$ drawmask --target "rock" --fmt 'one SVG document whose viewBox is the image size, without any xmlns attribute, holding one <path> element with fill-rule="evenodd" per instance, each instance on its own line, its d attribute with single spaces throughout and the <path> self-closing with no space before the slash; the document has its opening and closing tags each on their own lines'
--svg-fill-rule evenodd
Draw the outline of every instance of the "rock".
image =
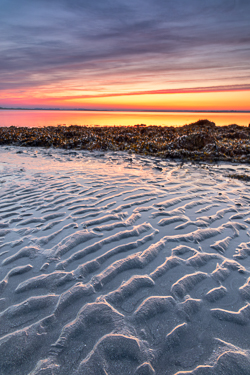
<svg viewBox="0 0 250 375">
<path fill-rule="evenodd" d="M 249 135 L 245 133 L 242 131 L 232 131 L 225 135 L 229 139 L 249 139 Z"/>
<path fill-rule="evenodd" d="M 193 130 L 197 128 L 198 129 L 215 128 L 217 128 L 216 127 L 215 123 L 210 121 L 206 119 L 201 119 L 194 123 L 193 123 L 183 126 L 183 128 L 189 129 L 193 129 Z"/>
<path fill-rule="evenodd" d="M 180 136 L 176 141 L 172 143 L 172 146 L 177 149 L 184 149 L 192 151 L 193 150 L 199 150 L 203 149 L 206 145 L 211 144 L 215 144 L 215 140 L 213 136 L 205 132 L 198 132 L 200 133 L 195 133 L 193 134 Z"/>
</svg>

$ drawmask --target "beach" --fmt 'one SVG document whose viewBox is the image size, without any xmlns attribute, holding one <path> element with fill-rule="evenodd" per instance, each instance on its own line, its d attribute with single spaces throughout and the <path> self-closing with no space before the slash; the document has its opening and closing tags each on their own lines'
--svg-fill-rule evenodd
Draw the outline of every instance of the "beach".
<svg viewBox="0 0 250 375">
<path fill-rule="evenodd" d="M 58 137 L 50 139 L 54 147 L 49 146 L 49 136 L 56 133 L 56 129 L 45 129 L 35 138 L 34 131 L 7 128 L 12 141 L 0 146 L 0 265 L 0 373 L 6 375 L 103 375 L 128 374 L 143 375 L 182 374 L 205 375 L 218 374 L 233 375 L 250 373 L 249 327 L 250 317 L 250 240 L 250 209 L 248 149 L 248 128 L 231 127 L 223 132 L 231 134 L 232 154 L 222 158 L 222 142 L 214 126 L 206 123 L 203 127 L 191 126 L 172 139 L 172 144 L 179 141 L 179 152 L 187 152 L 171 158 L 171 149 L 164 150 L 165 157 L 157 151 L 140 152 L 134 148 L 137 132 L 144 133 L 154 145 L 157 128 L 134 127 L 129 130 L 133 139 L 126 150 L 116 149 L 117 141 L 105 151 L 102 147 L 86 148 L 71 144 L 74 134 L 67 138 L 68 131 L 75 132 L 78 128 L 60 128 Z M 211 147 L 210 163 L 205 163 L 204 158 L 192 156 L 208 153 Z M 64 133 L 61 143 L 68 139 L 63 148 L 53 142 Z M 188 143 L 197 139 L 197 150 L 188 150 Z M 244 153 L 236 154 L 237 146 L 246 144 Z M 102 128 L 89 132 L 89 139 Z M 218 146 L 214 152 L 211 145 Z"/>
<path fill-rule="evenodd" d="M 250 48 L 250 1 L 205 0 L 175 1 L 150 0 L 132 1 L 46 1 L 13 1 L 0 1 L 1 38 L 0 89 L 0 375 L 250 375 Z"/>
</svg>

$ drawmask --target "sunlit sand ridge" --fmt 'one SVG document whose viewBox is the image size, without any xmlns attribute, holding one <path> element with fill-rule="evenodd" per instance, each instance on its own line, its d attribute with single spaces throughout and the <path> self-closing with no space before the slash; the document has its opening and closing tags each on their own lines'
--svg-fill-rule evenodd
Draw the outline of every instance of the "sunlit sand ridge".
<svg viewBox="0 0 250 375">
<path fill-rule="evenodd" d="M 250 227 L 250 203 L 249 182 L 227 177 L 249 175 L 250 166 L 225 164 L 205 166 L 186 164 L 120 152 L 107 152 L 69 151 L 6 147 L 0 149 L 1 194 L 0 209 L 0 335 L 0 373 L 6 375 L 54 375 L 177 374 L 209 375 L 214 374 L 250 374 L 249 336 L 250 332 Z"/>
</svg>

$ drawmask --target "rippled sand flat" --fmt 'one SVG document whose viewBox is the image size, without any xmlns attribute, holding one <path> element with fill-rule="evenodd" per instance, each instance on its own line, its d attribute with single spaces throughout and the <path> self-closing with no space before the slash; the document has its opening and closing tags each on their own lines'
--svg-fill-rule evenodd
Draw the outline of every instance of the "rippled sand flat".
<svg viewBox="0 0 250 375">
<path fill-rule="evenodd" d="M 0 155 L 0 375 L 120 375 L 183 374 L 204 375 L 223 374 L 227 375 L 250 374 L 250 182 L 227 178 L 227 175 L 250 175 L 250 166 L 231 164 L 210 165 L 184 164 L 119 152 L 98 152 L 2 147 Z"/>
</svg>

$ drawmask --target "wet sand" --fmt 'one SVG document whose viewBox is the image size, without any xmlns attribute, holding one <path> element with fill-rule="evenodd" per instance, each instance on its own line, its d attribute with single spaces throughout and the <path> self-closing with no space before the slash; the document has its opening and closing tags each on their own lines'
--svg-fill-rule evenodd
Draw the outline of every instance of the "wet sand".
<svg viewBox="0 0 250 375">
<path fill-rule="evenodd" d="M 250 183 L 246 180 L 235 179 L 228 176 L 250 176 L 249 164 L 194 164 L 118 151 L 92 151 L 37 148 L 25 147 L 1 146 L 0 151 L 0 294 L 0 373 L 4 375 L 117 375 L 183 374 L 204 375 L 218 374 L 233 375 L 250 373 L 250 351 L 249 347 L 250 327 Z"/>
</svg>

